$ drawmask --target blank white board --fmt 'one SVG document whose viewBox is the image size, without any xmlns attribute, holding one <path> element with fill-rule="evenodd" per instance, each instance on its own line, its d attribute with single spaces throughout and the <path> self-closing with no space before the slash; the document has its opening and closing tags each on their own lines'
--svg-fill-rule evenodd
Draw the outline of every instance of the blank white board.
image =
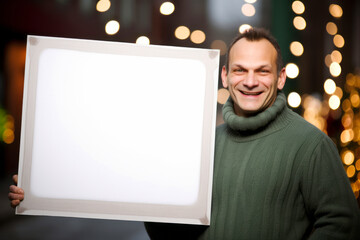
<svg viewBox="0 0 360 240">
<path fill-rule="evenodd" d="M 151 45 L 147 46 L 125 43 L 32 36 L 28 36 L 26 66 L 19 168 L 19 186 L 25 190 L 25 199 L 16 210 L 17 214 L 63 216 L 145 221 L 183 223 L 208 225 L 210 220 L 213 160 L 219 57 L 219 50 L 213 50 Z"/>
</svg>

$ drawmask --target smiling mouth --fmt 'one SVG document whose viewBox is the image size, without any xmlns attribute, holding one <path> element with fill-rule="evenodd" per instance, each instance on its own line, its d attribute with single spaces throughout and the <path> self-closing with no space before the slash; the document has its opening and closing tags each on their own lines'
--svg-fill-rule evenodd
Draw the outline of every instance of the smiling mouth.
<svg viewBox="0 0 360 240">
<path fill-rule="evenodd" d="M 252 92 L 242 91 L 240 90 L 241 93 L 248 96 L 257 96 L 261 94 L 263 92 Z"/>
</svg>

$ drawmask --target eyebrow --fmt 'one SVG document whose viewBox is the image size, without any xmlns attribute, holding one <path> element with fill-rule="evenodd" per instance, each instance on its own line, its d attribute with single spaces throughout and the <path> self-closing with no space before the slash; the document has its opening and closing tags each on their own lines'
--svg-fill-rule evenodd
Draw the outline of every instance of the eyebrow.
<svg viewBox="0 0 360 240">
<path fill-rule="evenodd" d="M 255 70 L 266 68 L 270 68 L 273 67 L 269 64 L 263 64 L 265 65 L 261 65 L 255 68 Z M 232 68 L 236 68 L 236 67 L 244 69 L 246 69 L 248 68 L 240 64 L 234 64 L 230 67 Z"/>
</svg>

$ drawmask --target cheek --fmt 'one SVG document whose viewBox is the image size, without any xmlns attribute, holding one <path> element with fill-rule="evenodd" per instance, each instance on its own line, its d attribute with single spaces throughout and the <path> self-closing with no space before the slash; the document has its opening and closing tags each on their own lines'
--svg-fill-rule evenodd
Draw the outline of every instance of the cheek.
<svg viewBox="0 0 360 240">
<path fill-rule="evenodd" d="M 277 86 L 275 85 L 277 85 L 276 81 L 272 78 L 265 78 L 261 80 L 262 85 L 267 89 L 271 90 L 275 88 L 276 90 Z"/>
</svg>

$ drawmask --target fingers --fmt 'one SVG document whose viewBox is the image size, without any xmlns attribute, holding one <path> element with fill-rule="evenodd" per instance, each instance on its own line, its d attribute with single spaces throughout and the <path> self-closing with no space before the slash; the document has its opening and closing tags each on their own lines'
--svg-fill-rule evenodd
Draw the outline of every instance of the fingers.
<svg viewBox="0 0 360 240">
<path fill-rule="evenodd" d="M 14 185 L 11 185 L 9 189 L 10 191 L 10 193 L 20 194 L 24 195 L 24 193 L 23 189 Z"/>
<path fill-rule="evenodd" d="M 9 189 L 10 193 L 9 191 L 8 197 L 10 201 L 11 207 L 15 208 L 15 207 L 19 205 L 20 203 L 24 198 L 24 193 L 23 189 L 20 188 L 15 185 L 11 185 Z M 18 175 L 14 175 L 13 178 L 14 183 L 17 184 L 18 182 Z"/>
<path fill-rule="evenodd" d="M 14 174 L 12 178 L 14 182 L 17 186 L 18 180 L 18 175 L 15 174 L 15 176 Z"/>
<path fill-rule="evenodd" d="M 13 208 L 17 207 L 20 203 L 20 200 L 12 200 L 11 203 L 11 207 Z"/>
</svg>

